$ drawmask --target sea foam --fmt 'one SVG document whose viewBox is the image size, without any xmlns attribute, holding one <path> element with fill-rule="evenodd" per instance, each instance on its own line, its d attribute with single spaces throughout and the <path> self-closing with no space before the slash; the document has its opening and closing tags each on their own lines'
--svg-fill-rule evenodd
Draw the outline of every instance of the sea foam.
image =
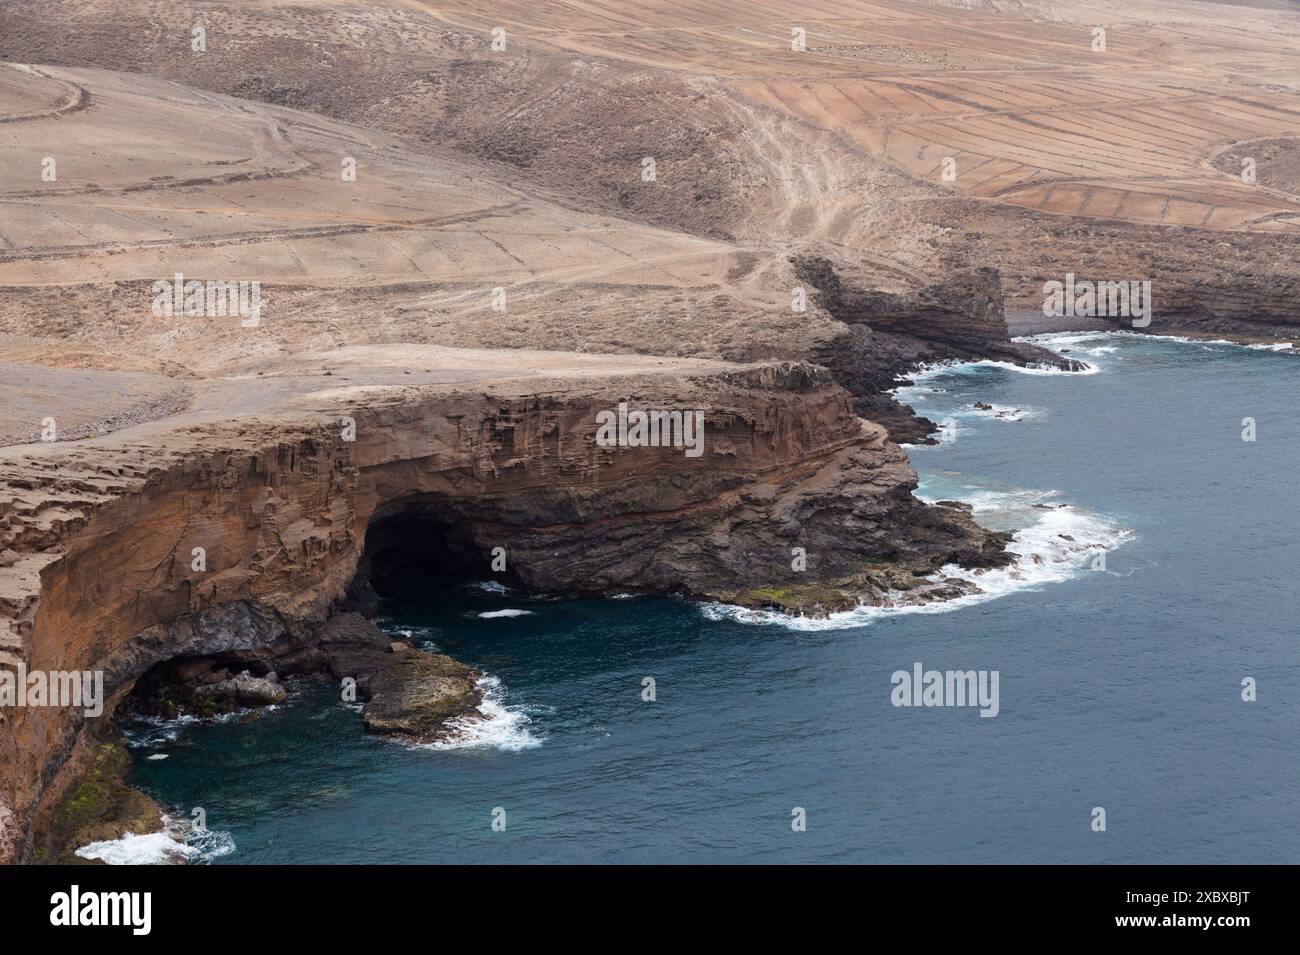
<svg viewBox="0 0 1300 955">
<path fill-rule="evenodd" d="M 1056 492 L 1027 490 L 999 491 L 968 487 L 942 497 L 966 501 L 986 526 L 1012 530 L 1013 538 L 1006 548 L 1015 560 L 1003 568 L 969 569 L 947 564 L 931 575 L 931 587 L 885 594 L 881 605 L 864 605 L 816 618 L 769 610 L 755 610 L 716 602 L 702 604 L 700 610 L 707 618 L 812 631 L 858 628 L 892 615 L 944 613 L 1086 574 L 1098 552 L 1112 550 L 1131 538 L 1133 532 L 1101 516 L 1064 504 L 1045 503 Z M 1054 368 L 1028 368 L 1004 362 L 982 361 L 928 365 L 912 375 L 912 382 L 893 391 L 902 402 L 939 391 L 927 382 L 939 376 L 967 373 L 979 367 L 997 367 L 1026 374 L 1096 374 L 1101 368 L 1090 364 L 1085 372 L 1069 372 Z M 1122 333 L 1103 332 L 1036 336 L 1033 341 L 1063 347 Z M 927 591 L 955 583 L 965 584 L 969 592 L 949 599 L 926 599 Z M 955 416 L 981 410 L 968 408 L 955 411 Z M 918 489 L 917 496 L 926 501 L 924 489 Z M 983 414 L 997 415 L 997 407 Z"/>
<path fill-rule="evenodd" d="M 448 750 L 493 748 L 505 751 L 519 751 L 540 746 L 542 741 L 529 730 L 531 718 L 525 707 L 505 704 L 504 688 L 499 678 L 485 674 L 476 684 L 485 692 L 478 708 L 479 715 L 458 717 L 447 721 L 448 734 L 444 739 L 420 745 L 420 749 Z"/>
<path fill-rule="evenodd" d="M 182 822 L 163 815 L 163 828 L 156 832 L 141 834 L 128 833 L 119 839 L 94 842 L 77 849 L 74 853 L 79 857 L 115 865 L 201 864 L 233 852 L 235 848 L 234 840 L 228 832 L 206 829 L 200 832 Z"/>
</svg>

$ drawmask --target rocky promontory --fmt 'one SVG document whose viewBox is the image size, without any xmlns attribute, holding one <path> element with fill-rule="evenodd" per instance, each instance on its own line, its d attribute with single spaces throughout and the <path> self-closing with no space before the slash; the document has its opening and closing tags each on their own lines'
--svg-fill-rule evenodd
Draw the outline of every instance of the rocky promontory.
<svg viewBox="0 0 1300 955">
<path fill-rule="evenodd" d="M 371 732 L 402 737 L 420 744 L 446 737 L 448 720 L 474 716 L 483 696 L 478 684 L 483 674 L 444 655 L 429 653 L 388 635 L 363 616 L 351 611 L 335 614 L 302 641 L 283 638 L 267 646 L 203 656 L 176 658 L 154 666 L 138 682 L 120 709 L 132 714 L 171 719 L 185 714 L 207 719 L 224 713 L 243 712 L 245 718 L 258 716 L 259 708 L 283 704 L 288 696 L 287 686 L 297 679 L 327 680 L 340 686 L 341 699 L 362 704 L 362 725 Z"/>
<path fill-rule="evenodd" d="M 981 529 L 963 510 L 929 505 L 913 497 L 916 475 L 883 428 L 856 416 L 851 397 L 824 368 L 801 363 L 735 364 L 550 356 L 540 367 L 574 365 L 563 379 L 536 373 L 530 355 L 514 356 L 515 378 L 395 386 L 356 384 L 362 374 L 381 380 L 373 350 L 360 354 L 341 388 L 324 376 L 267 386 L 276 403 L 260 413 L 213 418 L 202 410 L 88 441 L 0 449 L 0 650 L 5 667 L 104 673 L 106 716 L 161 665 L 181 667 L 191 688 L 184 705 L 212 708 L 278 700 L 282 680 L 305 673 L 355 679 L 367 729 L 425 741 L 437 738 L 447 720 L 474 710 L 481 698 L 472 669 L 393 641 L 356 615 L 338 615 L 376 571 L 414 561 L 449 576 L 492 577 L 494 553 L 506 555 L 501 579 L 531 594 L 675 593 L 820 613 L 875 599 L 950 562 L 989 567 L 1005 560 L 1004 536 Z M 31 858 L 33 834 L 52 824 L 64 794 L 82 778 L 93 755 L 93 719 L 73 708 L 7 710 L 0 732 L 6 858 Z M 621 406 L 702 414 L 703 442 L 699 457 L 674 446 L 604 446 L 596 440 L 599 416 Z M 449 368 L 461 354 L 432 348 L 424 360 Z"/>
<path fill-rule="evenodd" d="M 938 427 L 896 400 L 889 392 L 920 365 L 952 361 L 1004 361 L 1015 365 L 1051 367 L 1069 371 L 1083 370 L 1084 364 L 1041 347 L 1011 340 L 1004 310 L 1004 298 L 998 270 L 990 268 L 973 269 L 909 293 L 888 293 L 847 280 L 830 260 L 811 254 L 793 259 L 795 275 L 815 290 L 818 303 L 842 325 L 843 330 L 812 349 L 811 358 L 829 367 L 841 383 L 854 395 L 855 412 L 885 426 L 894 440 L 904 443 L 925 443 Z"/>
</svg>

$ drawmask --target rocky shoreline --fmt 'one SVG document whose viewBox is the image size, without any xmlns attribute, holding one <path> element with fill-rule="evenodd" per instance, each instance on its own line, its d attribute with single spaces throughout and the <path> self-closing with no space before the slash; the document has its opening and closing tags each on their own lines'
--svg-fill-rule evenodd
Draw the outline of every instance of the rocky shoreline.
<svg viewBox="0 0 1300 955">
<path fill-rule="evenodd" d="M 1078 369 L 1079 363 L 1028 343 L 1010 341 L 995 272 L 976 272 L 910 297 L 854 289 L 824 259 L 796 265 L 844 330 L 817 353 L 825 367 L 805 362 L 673 367 L 669 372 L 505 381 L 489 384 L 314 393 L 294 411 L 222 424 L 177 422 L 147 445 L 105 438 L 0 452 L 0 664 L 104 670 L 109 714 L 132 697 L 164 716 L 174 707 L 204 715 L 280 701 L 287 678 L 355 679 L 365 730 L 426 743 L 440 738 L 449 721 L 474 714 L 483 697 L 473 669 L 391 639 L 363 617 L 375 611 L 371 572 L 410 562 L 486 570 L 493 549 L 508 544 L 507 582 L 526 593 L 568 596 L 671 594 L 793 614 L 825 615 L 864 605 L 945 600 L 971 593 L 972 583 L 936 574 L 945 564 L 985 570 L 1009 564 L 1008 534 L 979 527 L 964 503 L 921 503 L 901 441 L 925 439 L 933 426 L 887 393 L 921 363 L 986 359 Z M 78 714 L 18 712 L 0 728 L 6 771 L 0 778 L 0 859 L 53 858 L 46 834 L 61 830 L 66 801 L 95 771 L 102 740 Z M 705 468 L 673 448 L 601 448 L 593 442 L 596 414 L 621 402 L 648 407 L 703 407 L 710 426 Z M 196 545 L 208 554 L 208 570 L 195 573 L 189 561 Z M 355 420 L 356 440 L 343 440 L 337 423 Z M 121 814 L 137 825 L 143 811 Z"/>
<path fill-rule="evenodd" d="M 856 413 L 886 426 L 892 438 L 899 443 L 931 443 L 938 426 L 901 403 L 891 393 L 896 386 L 907 383 L 907 375 L 921 366 L 943 362 L 990 360 L 1073 371 L 1083 370 L 1084 364 L 1029 343 L 1013 341 L 1004 310 L 1004 298 L 999 271 L 988 267 L 957 273 L 949 280 L 905 295 L 882 292 L 854 280 L 826 258 L 808 254 L 791 259 L 795 275 L 814 290 L 821 306 L 842 325 L 844 332 L 815 351 L 814 358 L 832 370 L 837 380 L 853 394 Z"/>
<path fill-rule="evenodd" d="M 144 793 L 127 785 L 125 779 L 131 767 L 131 758 L 121 734 L 108 722 L 96 731 L 88 768 L 49 815 L 47 823 L 33 834 L 32 861 L 39 864 L 72 865 L 100 864 L 96 861 L 76 855 L 76 850 L 90 844 L 158 831 L 164 827 L 165 812 L 154 800 Z"/>
</svg>

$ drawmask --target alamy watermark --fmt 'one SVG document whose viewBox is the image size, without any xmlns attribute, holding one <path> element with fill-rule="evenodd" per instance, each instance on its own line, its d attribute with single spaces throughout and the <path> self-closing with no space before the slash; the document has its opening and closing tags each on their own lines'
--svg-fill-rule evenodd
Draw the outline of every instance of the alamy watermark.
<svg viewBox="0 0 1300 955">
<path fill-rule="evenodd" d="M 596 444 L 601 447 L 672 447 L 683 448 L 686 457 L 700 457 L 704 451 L 704 411 L 629 410 L 627 402 L 620 402 L 616 410 L 601 411 L 596 416 L 597 425 Z"/>
<path fill-rule="evenodd" d="M 50 896 L 51 911 L 49 919 L 52 926 L 61 927 L 94 926 L 122 926 L 131 928 L 133 936 L 150 935 L 152 896 L 150 891 L 83 891 L 74 883 L 67 892 L 57 892 Z"/>
<path fill-rule="evenodd" d="M 262 306 L 260 281 L 186 280 L 183 273 L 176 272 L 173 280 L 156 280 L 152 286 L 153 297 L 152 312 L 155 317 L 192 316 L 220 317 L 237 316 L 241 318 L 241 327 L 255 327 L 259 324 Z"/>
<path fill-rule="evenodd" d="M 996 717 L 1000 711 L 999 694 L 1000 670 L 943 671 L 924 670 L 922 662 L 915 662 L 912 671 L 898 670 L 891 675 L 891 703 L 896 707 L 980 707 L 980 717 Z"/>
<path fill-rule="evenodd" d="M 15 671 L 0 668 L 0 708 L 33 707 L 57 707 L 82 708 L 85 717 L 94 718 L 103 714 L 103 671 L 28 671 L 25 664 L 20 662 Z"/>
<path fill-rule="evenodd" d="M 1067 274 L 1064 282 L 1054 280 L 1044 283 L 1043 290 L 1044 297 L 1043 316 L 1104 317 L 1131 318 L 1133 327 L 1140 328 L 1150 326 L 1152 311 L 1152 284 L 1150 280 L 1130 280 L 1093 282 L 1089 280 L 1078 280 L 1072 272 Z"/>
</svg>

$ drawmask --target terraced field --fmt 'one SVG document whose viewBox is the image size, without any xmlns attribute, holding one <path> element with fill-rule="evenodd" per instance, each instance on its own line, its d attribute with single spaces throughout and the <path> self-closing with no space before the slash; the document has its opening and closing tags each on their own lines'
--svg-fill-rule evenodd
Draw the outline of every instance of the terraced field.
<svg viewBox="0 0 1300 955">
<path fill-rule="evenodd" d="M 6 254 L 0 262 L 0 282 L 59 283 L 73 276 L 120 281 L 168 274 L 176 269 L 197 274 L 260 275 L 264 281 L 308 280 L 318 284 L 382 283 L 438 277 L 447 282 L 491 281 L 497 286 L 555 278 L 686 284 L 718 275 L 728 249 L 702 240 L 571 212 L 476 174 L 465 162 L 434 161 L 406 153 L 382 136 L 220 97 L 115 74 L 46 68 L 37 77 L 93 100 L 93 107 L 74 116 L 38 115 L 0 128 L 0 155 L 7 172 L 0 182 Z M 60 180 L 45 185 L 37 176 L 44 155 L 58 155 Z M 0 92 L 14 79 L 26 83 L 30 74 L 10 67 L 0 72 Z M 355 182 L 343 179 L 343 162 L 350 157 L 358 170 Z"/>
<path fill-rule="evenodd" d="M 1122 78 L 1081 71 L 1045 71 L 1041 77 L 995 72 L 960 79 L 915 77 L 839 83 L 764 83 L 750 89 L 751 94 L 826 124 L 845 127 L 875 155 L 919 178 L 943 182 L 944 159 L 951 159 L 951 184 L 966 194 L 1049 212 L 1154 224 L 1174 224 L 1221 229 L 1300 229 L 1300 199 L 1274 190 L 1265 190 L 1209 168 L 1209 160 L 1221 143 L 1270 137 L 1296 131 L 1300 115 L 1300 97 L 1269 101 L 1262 97 L 1207 95 L 1170 88 L 1168 81 L 1127 71 Z"/>
<path fill-rule="evenodd" d="M 142 289 L 163 274 L 257 278 L 268 285 L 279 319 L 255 351 L 381 341 L 697 355 L 743 360 L 802 353 L 792 343 L 826 315 L 790 315 L 791 256 L 827 254 L 858 281 L 892 292 L 915 290 L 973 266 L 997 266 L 1010 307 L 1034 310 L 1044 281 L 1074 270 L 1155 278 L 1170 312 L 1202 307 L 1237 321 L 1290 310 L 1300 213 L 1295 167 L 1300 150 L 1300 13 L 1285 0 L 1264 9 L 1210 3 L 1021 1 L 768 0 L 740 5 L 709 0 L 383 0 L 267 0 L 258 4 L 169 0 L 14 0 L 0 8 L 0 58 L 23 61 L 0 72 L 0 289 L 0 332 L 27 339 L 82 332 L 50 314 L 76 300 L 104 326 L 93 339 L 123 362 L 143 343 L 163 361 L 203 370 L 246 362 L 247 337 L 216 329 L 161 332 L 141 318 Z M 208 29 L 207 51 L 188 50 L 191 25 Z M 39 178 L 45 156 L 58 157 L 58 182 Z M 509 294 L 509 315 L 488 308 L 496 288 Z M 659 162 L 657 183 L 639 178 L 645 156 Z M 1260 296 L 1242 284 L 1261 274 L 1273 283 Z M 358 163 L 355 183 L 339 176 L 346 158 Z M 1205 264 L 1224 273 L 1207 293 Z M 1253 182 L 1240 175 L 1246 159 L 1259 165 Z"/>
<path fill-rule="evenodd" d="M 1275 86 L 1275 76 L 1300 71 L 1300 24 L 1283 12 L 1241 10 L 1201 13 L 1212 33 L 1144 21 L 1107 26 L 1104 50 L 1097 50 L 1084 4 L 1038 5 L 1071 21 L 1024 19 L 895 0 L 744 4 L 642 0 L 546 4 L 461 2 L 420 4 L 453 24 L 486 31 L 494 25 L 566 51 L 725 77 L 749 99 L 851 136 L 873 156 L 923 181 L 949 184 L 964 195 L 1050 212 L 1148 224 L 1174 224 L 1225 230 L 1300 231 L 1300 197 L 1217 171 L 1209 161 L 1225 143 L 1300 134 L 1300 89 Z M 795 27 L 805 30 L 805 51 L 790 49 Z M 950 179 L 944 179 L 944 159 L 952 159 Z M 1097 12 L 1097 25 L 1115 21 Z"/>
<path fill-rule="evenodd" d="M 255 351 L 294 349 L 322 334 L 362 343 L 382 334 L 417 341 L 456 339 L 459 345 L 501 344 L 504 325 L 524 329 L 529 318 L 555 310 L 538 300 L 560 296 L 572 309 L 598 298 L 611 317 L 666 296 L 716 291 L 739 265 L 735 248 L 708 239 L 567 209 L 481 169 L 470 159 L 413 153 L 392 137 L 274 107 L 254 105 L 157 80 L 92 70 L 0 66 L 0 101 L 29 108 L 4 114 L 0 138 L 0 286 L 8 289 L 0 304 L 0 331 L 20 338 L 30 358 L 30 340 L 65 334 L 94 343 L 107 363 L 117 347 L 119 366 L 132 364 L 140 351 L 194 370 L 215 368 Z M 234 322 L 162 323 L 148 311 L 151 283 L 179 272 L 191 279 L 255 280 L 267 285 L 269 327 L 254 340 Z M 296 294 L 331 296 L 339 320 L 293 302 Z M 387 299 L 383 306 L 342 301 L 369 288 Z M 44 157 L 57 159 L 55 181 L 42 181 Z M 344 163 L 355 163 L 356 180 L 344 179 Z M 492 308 L 497 289 L 510 308 Z"/>
</svg>

